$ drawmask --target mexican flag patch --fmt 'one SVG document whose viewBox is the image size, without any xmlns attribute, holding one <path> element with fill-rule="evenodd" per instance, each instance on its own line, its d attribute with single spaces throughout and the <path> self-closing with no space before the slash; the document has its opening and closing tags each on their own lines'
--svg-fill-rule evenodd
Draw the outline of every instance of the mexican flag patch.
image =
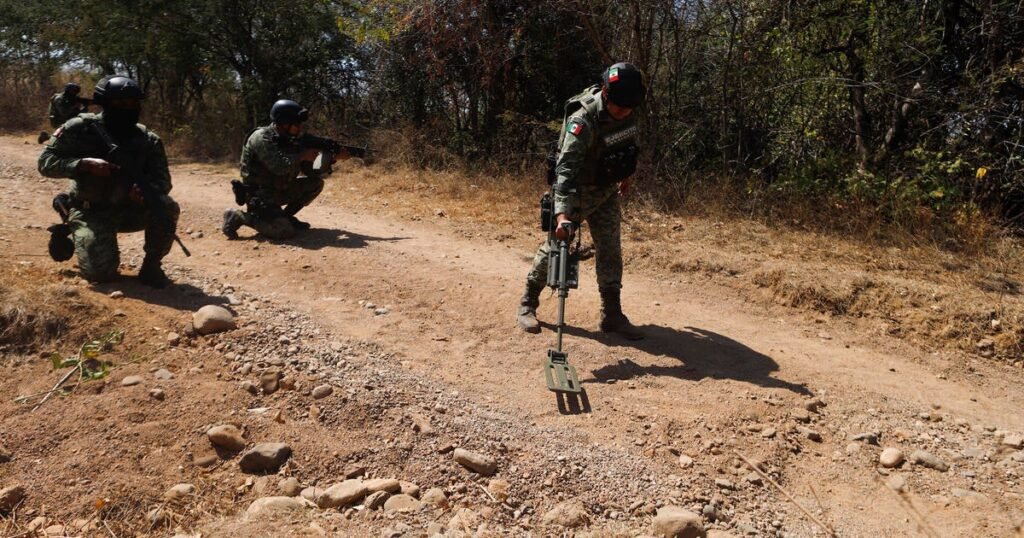
<svg viewBox="0 0 1024 538">
<path fill-rule="evenodd" d="M 580 123 L 574 121 L 570 122 L 567 129 L 569 133 L 575 136 L 579 136 L 583 129 L 583 125 Z"/>
<path fill-rule="evenodd" d="M 609 70 L 608 79 L 609 83 L 613 83 L 619 81 L 619 72 L 618 68 L 612 68 Z"/>
</svg>

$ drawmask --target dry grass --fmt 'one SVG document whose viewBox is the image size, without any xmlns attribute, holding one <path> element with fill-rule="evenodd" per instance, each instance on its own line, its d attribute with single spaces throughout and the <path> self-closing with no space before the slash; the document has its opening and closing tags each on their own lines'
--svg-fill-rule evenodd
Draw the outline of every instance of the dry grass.
<svg viewBox="0 0 1024 538">
<path fill-rule="evenodd" d="M 38 284 L 43 280 L 34 272 L 4 273 L 0 279 L 0 351 L 17 352 L 26 352 L 66 335 L 77 325 L 76 321 L 87 318 L 92 306 L 83 301 L 75 288 L 58 284 Z"/>
</svg>

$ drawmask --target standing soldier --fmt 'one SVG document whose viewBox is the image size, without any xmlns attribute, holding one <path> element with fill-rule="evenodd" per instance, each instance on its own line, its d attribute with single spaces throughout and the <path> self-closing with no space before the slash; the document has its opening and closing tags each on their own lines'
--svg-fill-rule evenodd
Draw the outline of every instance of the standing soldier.
<svg viewBox="0 0 1024 538">
<path fill-rule="evenodd" d="M 135 80 L 122 76 L 109 76 L 100 81 L 95 88 L 93 101 L 103 109 L 99 114 L 81 113 L 57 129 L 39 157 L 38 166 L 40 173 L 48 177 L 66 177 L 72 180 L 68 221 L 80 270 L 84 278 L 93 282 L 109 281 L 116 277 L 120 260 L 116 234 L 145 230 L 144 259 L 138 277 L 145 285 L 161 288 L 171 283 L 161 266 L 176 237 L 175 230 L 180 210 L 176 202 L 168 196 L 172 186 L 164 148 L 158 136 L 138 122 L 144 93 Z"/>
<path fill-rule="evenodd" d="M 56 93 L 51 97 L 48 108 L 48 119 L 52 128 L 56 129 L 62 125 L 67 121 L 81 113 L 86 112 L 87 108 L 92 101 L 78 97 L 81 89 L 77 83 L 70 82 L 66 84 L 61 92 Z M 50 138 L 50 134 L 43 130 L 38 137 L 39 144 L 43 143 Z"/>
<path fill-rule="evenodd" d="M 596 252 L 596 273 L 602 305 L 600 327 L 603 332 L 615 332 L 630 340 L 643 339 L 643 334 L 621 311 L 620 294 L 623 266 L 620 235 L 621 210 L 619 197 L 628 193 L 638 151 L 636 143 L 637 128 L 633 111 L 643 103 L 646 89 L 642 72 L 630 63 L 616 63 L 603 72 L 603 85 L 589 88 L 567 102 L 555 171 L 554 196 L 554 211 L 557 223 L 556 233 L 557 239 L 568 239 L 562 223 L 572 223 L 574 229 L 583 219 L 589 223 Z M 517 313 L 517 324 L 524 331 L 536 333 L 541 331 L 536 315 L 540 293 L 546 285 L 550 247 L 546 241 L 537 251 Z"/>
<path fill-rule="evenodd" d="M 270 114 L 272 124 L 254 129 L 242 149 L 240 166 L 242 185 L 236 187 L 236 202 L 246 204 L 246 211 L 227 209 L 223 216 L 222 232 L 230 239 L 236 239 L 238 230 L 243 224 L 251 227 L 270 239 L 286 239 L 310 228 L 309 224 L 298 219 L 295 215 L 310 203 L 323 191 L 324 179 L 312 171 L 312 164 L 320 153 L 319 149 L 304 146 L 299 142 L 304 123 L 308 118 L 308 110 L 291 100 L 278 100 L 273 104 Z M 338 158 L 348 158 L 347 154 L 333 156 L 332 163 Z"/>
</svg>

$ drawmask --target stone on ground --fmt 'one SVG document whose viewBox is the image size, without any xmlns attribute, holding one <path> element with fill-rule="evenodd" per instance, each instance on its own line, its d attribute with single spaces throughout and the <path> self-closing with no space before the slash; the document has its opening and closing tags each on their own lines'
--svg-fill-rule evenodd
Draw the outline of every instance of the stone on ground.
<svg viewBox="0 0 1024 538">
<path fill-rule="evenodd" d="M 315 508 L 314 504 L 305 499 L 297 497 L 274 496 L 276 497 L 266 497 L 257 499 L 250 504 L 246 511 L 245 518 L 252 518 L 285 514 L 309 508 Z"/>
<path fill-rule="evenodd" d="M 281 443 L 259 443 L 251 449 L 243 454 L 239 462 L 240 467 L 244 472 L 251 473 L 270 473 L 277 472 L 281 465 L 285 463 L 291 454 L 291 449 L 287 444 Z"/>
<path fill-rule="evenodd" d="M 164 494 L 164 499 L 171 501 L 186 498 L 194 494 L 195 492 L 195 486 L 187 483 L 180 483 L 167 490 Z"/>
<path fill-rule="evenodd" d="M 362 481 L 357 479 L 346 480 L 341 483 L 333 485 L 325 490 L 318 500 L 318 505 L 322 508 L 334 508 L 353 505 L 359 502 L 369 493 Z"/>
<path fill-rule="evenodd" d="M 577 528 L 586 526 L 589 522 L 589 517 L 584 507 L 577 501 L 566 501 L 557 505 L 549 511 L 543 517 L 543 523 L 550 525 L 554 525 L 566 528 Z"/>
<path fill-rule="evenodd" d="M 205 305 L 193 314 L 193 326 L 198 333 L 204 335 L 236 329 L 234 317 L 230 311 L 223 307 L 215 305 Z"/>
<path fill-rule="evenodd" d="M 422 503 L 418 500 L 408 495 L 400 494 L 389 497 L 384 504 L 385 511 L 392 512 L 414 512 L 420 510 Z"/>
<path fill-rule="evenodd" d="M 20 485 L 15 485 L 6 488 L 0 489 L 0 513 L 6 513 L 10 512 L 16 508 L 20 502 L 24 499 L 26 495 L 24 487 Z"/>
<path fill-rule="evenodd" d="M 699 515 L 679 507 L 673 506 L 666 506 L 659 509 L 653 520 L 653 534 L 659 538 L 706 538 L 707 535 Z"/>
<path fill-rule="evenodd" d="M 439 488 L 431 488 L 422 493 L 421 500 L 426 504 L 442 508 L 446 508 L 450 505 L 446 494 Z"/>
<path fill-rule="evenodd" d="M 460 464 L 467 468 L 484 476 L 489 476 L 494 474 L 497 470 L 497 464 L 494 458 L 459 448 L 456 448 L 453 453 L 453 459 Z"/>
<path fill-rule="evenodd" d="M 207 432 L 207 436 L 211 443 L 216 446 L 231 451 L 240 451 L 244 449 L 246 444 L 241 432 L 236 426 L 228 424 L 211 427 Z"/>
<path fill-rule="evenodd" d="M 369 493 L 374 493 L 380 491 L 384 491 L 391 494 L 398 493 L 401 491 L 401 483 L 396 479 L 371 479 L 363 482 L 364 485 Z"/>
<path fill-rule="evenodd" d="M 292 497 L 298 496 L 301 492 L 302 488 L 298 480 L 294 477 L 288 477 L 280 481 L 278 485 L 278 489 L 282 495 Z"/>
<path fill-rule="evenodd" d="M 900 449 L 893 447 L 889 447 L 883 450 L 879 458 L 879 461 L 882 466 L 886 468 L 893 468 L 897 467 L 905 461 L 903 453 Z"/>
</svg>

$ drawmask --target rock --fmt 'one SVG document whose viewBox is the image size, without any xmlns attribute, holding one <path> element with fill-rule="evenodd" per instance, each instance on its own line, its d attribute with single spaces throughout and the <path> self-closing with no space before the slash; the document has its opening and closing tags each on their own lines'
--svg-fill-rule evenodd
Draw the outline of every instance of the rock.
<svg viewBox="0 0 1024 538">
<path fill-rule="evenodd" d="M 172 332 L 166 336 L 167 344 L 170 346 L 175 347 L 180 344 L 181 338 L 179 334 Z"/>
<path fill-rule="evenodd" d="M 374 493 L 380 491 L 385 491 L 392 494 L 401 492 L 401 483 L 396 479 L 371 479 L 363 482 L 364 485 L 369 493 Z"/>
<path fill-rule="evenodd" d="M 853 441 L 858 441 L 877 446 L 879 443 L 878 436 L 874 433 L 867 432 L 865 433 L 860 433 L 855 435 L 850 439 Z"/>
<path fill-rule="evenodd" d="M 763 479 L 759 474 L 755 472 L 751 472 L 744 477 L 744 481 L 750 484 L 759 486 L 763 485 Z"/>
<path fill-rule="evenodd" d="M 423 503 L 440 508 L 446 508 L 450 505 L 448 499 L 445 493 L 439 488 L 430 488 L 422 494 L 421 499 Z"/>
<path fill-rule="evenodd" d="M 906 478 L 899 474 L 893 474 L 887 479 L 886 484 L 889 488 L 895 491 L 900 492 L 905 490 L 907 483 Z"/>
<path fill-rule="evenodd" d="M 171 372 L 166 369 L 160 368 L 153 374 L 156 379 L 165 381 L 170 380 L 174 378 L 174 376 Z"/>
<path fill-rule="evenodd" d="M 159 388 L 155 388 L 149 391 L 149 396 L 154 399 L 160 401 L 164 401 L 166 397 L 165 391 Z"/>
<path fill-rule="evenodd" d="M 737 536 L 731 533 L 724 531 L 715 529 L 707 530 L 707 538 L 737 538 Z"/>
<path fill-rule="evenodd" d="M 368 509 L 375 510 L 383 508 L 391 493 L 384 491 L 377 491 L 367 496 L 363 502 L 364 506 Z"/>
<path fill-rule="evenodd" d="M 430 422 L 429 417 L 416 414 L 410 415 L 413 423 L 413 431 L 426 435 L 433 435 L 435 431 Z"/>
<path fill-rule="evenodd" d="M 27 530 L 31 533 L 35 532 L 40 531 L 46 527 L 49 523 L 49 519 L 43 516 L 40 516 L 33 519 L 27 526 Z"/>
<path fill-rule="evenodd" d="M 886 468 L 894 468 L 899 466 L 905 461 L 905 457 L 903 453 L 900 449 L 893 447 L 888 447 L 883 450 L 879 458 L 879 463 Z"/>
<path fill-rule="evenodd" d="M 693 466 L 694 460 L 689 456 L 685 454 L 680 454 L 678 459 L 679 465 L 683 468 L 689 468 Z"/>
<path fill-rule="evenodd" d="M 816 413 L 820 412 L 820 409 L 826 406 L 826 403 L 819 398 L 813 398 L 804 403 L 804 407 L 807 411 L 811 412 Z"/>
<path fill-rule="evenodd" d="M 1024 448 L 1024 436 L 1017 434 L 1008 434 L 1002 439 L 1001 445 L 1011 447 L 1019 450 Z"/>
<path fill-rule="evenodd" d="M 186 498 L 194 494 L 195 490 L 195 486 L 187 483 L 181 483 L 172 487 L 164 493 L 164 499 L 170 501 Z"/>
<path fill-rule="evenodd" d="M 272 369 L 263 373 L 260 377 L 260 385 L 262 390 L 265 395 L 271 394 L 277 391 L 280 385 L 279 385 L 282 375 L 277 369 Z"/>
<path fill-rule="evenodd" d="M 227 424 L 211 427 L 206 433 L 208 438 L 212 444 L 223 449 L 235 452 L 243 450 L 246 446 L 246 442 L 242 436 L 241 431 L 234 425 Z"/>
<path fill-rule="evenodd" d="M 126 387 L 133 386 L 143 383 L 143 377 L 136 375 L 126 376 L 126 377 L 121 380 L 121 385 Z"/>
<path fill-rule="evenodd" d="M 287 444 L 281 443 L 259 443 L 251 449 L 243 454 L 239 462 L 240 467 L 244 472 L 251 473 L 271 473 L 276 472 L 283 463 L 290 457 L 292 450 Z"/>
<path fill-rule="evenodd" d="M 10 451 L 4 446 L 0 444 L 0 463 L 6 463 L 12 461 L 12 455 Z"/>
<path fill-rule="evenodd" d="M 810 412 L 803 408 L 794 408 L 791 413 L 791 417 L 798 422 L 805 423 L 810 422 L 811 418 Z"/>
<path fill-rule="evenodd" d="M 815 442 L 822 442 L 822 438 L 819 432 L 815 430 L 802 426 L 798 426 L 797 431 L 804 437 Z"/>
<path fill-rule="evenodd" d="M 124 293 L 121 291 L 114 291 L 109 294 L 109 298 L 116 299 L 120 299 L 124 297 Z"/>
<path fill-rule="evenodd" d="M 240 386 L 244 390 L 248 392 L 253 395 L 257 394 L 259 390 L 255 384 L 248 380 L 242 382 Z"/>
<path fill-rule="evenodd" d="M 707 535 L 705 531 L 699 515 L 679 507 L 673 506 L 666 506 L 659 509 L 653 520 L 653 534 L 659 538 L 706 538 Z"/>
<path fill-rule="evenodd" d="M 193 314 L 193 326 L 197 333 L 204 335 L 236 329 L 234 317 L 230 311 L 223 307 L 215 305 L 205 305 Z"/>
<path fill-rule="evenodd" d="M 418 500 L 410 496 L 402 494 L 390 496 L 384 504 L 385 511 L 392 512 L 414 512 L 420 510 L 423 504 Z"/>
<path fill-rule="evenodd" d="M 589 517 L 584 507 L 577 501 L 565 501 L 557 505 L 545 514 L 542 519 L 545 524 L 551 525 L 555 525 L 566 528 L 578 528 L 583 527 L 589 524 Z"/>
<path fill-rule="evenodd" d="M 317 504 L 322 508 L 334 508 L 353 505 L 359 502 L 369 493 L 363 482 L 357 479 L 351 479 L 327 488 L 320 497 Z"/>
<path fill-rule="evenodd" d="M 319 500 L 323 495 L 326 490 L 322 488 L 314 487 L 310 486 L 303 489 L 300 494 L 301 497 L 312 502 L 313 502 L 319 506 L 320 501 Z"/>
<path fill-rule="evenodd" d="M 6 488 L 0 489 L 0 513 L 8 513 L 14 510 L 22 501 L 26 496 L 24 487 L 20 485 L 15 485 Z"/>
<path fill-rule="evenodd" d="M 913 452 L 910 457 L 910 461 L 915 464 L 921 465 L 941 472 L 946 472 L 949 468 L 948 464 L 942 461 L 937 457 L 927 451 L 918 449 Z"/>
<path fill-rule="evenodd" d="M 326 385 L 320 385 L 313 389 L 312 393 L 312 397 L 319 400 L 325 398 L 329 396 L 333 393 L 333 387 L 330 385 L 324 384 Z"/>
<path fill-rule="evenodd" d="M 508 499 L 510 486 L 509 482 L 503 479 L 493 479 L 488 482 L 487 490 L 499 503 L 504 502 Z"/>
<path fill-rule="evenodd" d="M 278 485 L 278 490 L 282 495 L 292 497 L 300 495 L 302 488 L 298 480 L 294 477 L 289 477 L 280 481 Z"/>
<path fill-rule="evenodd" d="M 154 508 L 148 512 L 146 517 L 150 524 L 151 528 L 163 527 L 169 523 L 169 518 L 167 513 L 160 508 Z"/>
<path fill-rule="evenodd" d="M 715 483 L 718 488 L 728 490 L 735 490 L 736 488 L 735 484 L 728 480 L 723 478 L 715 479 Z"/>
<path fill-rule="evenodd" d="M 473 471 L 484 476 L 489 476 L 494 474 L 497 470 L 497 464 L 494 458 L 484 455 L 458 448 L 453 451 L 453 458 L 456 462 Z"/>
<path fill-rule="evenodd" d="M 400 493 L 404 494 L 409 495 L 415 498 L 420 498 L 420 487 L 413 483 L 404 481 L 400 481 Z"/>
<path fill-rule="evenodd" d="M 215 465 L 218 461 L 217 455 L 210 454 L 210 455 L 199 456 L 194 458 L 193 463 L 197 466 L 203 468 L 211 467 Z"/>
<path fill-rule="evenodd" d="M 462 533 L 468 529 L 472 530 L 476 529 L 479 523 L 480 517 L 476 512 L 468 508 L 461 508 L 455 512 L 453 516 L 449 521 L 447 525 L 447 530 Z"/>
<path fill-rule="evenodd" d="M 259 498 L 252 502 L 246 510 L 245 518 L 249 519 L 264 516 L 270 516 L 291 513 L 297 511 L 316 507 L 313 503 L 300 497 L 275 496 Z"/>
<path fill-rule="evenodd" d="M 982 501 L 987 500 L 987 496 L 979 492 L 975 491 L 958 488 L 953 488 L 951 491 L 952 496 L 956 498 L 964 498 Z"/>
<path fill-rule="evenodd" d="M 777 433 L 777 429 L 773 427 L 769 427 L 762 430 L 760 435 L 763 438 L 769 439 L 774 438 Z"/>
<path fill-rule="evenodd" d="M 362 465 L 356 464 L 354 465 L 350 465 L 346 467 L 343 473 L 346 479 L 351 479 L 363 476 L 365 476 L 366 472 L 366 467 Z"/>
<path fill-rule="evenodd" d="M 280 389 L 285 390 L 294 390 L 297 385 L 294 377 L 288 376 L 280 378 L 279 385 Z"/>
</svg>

